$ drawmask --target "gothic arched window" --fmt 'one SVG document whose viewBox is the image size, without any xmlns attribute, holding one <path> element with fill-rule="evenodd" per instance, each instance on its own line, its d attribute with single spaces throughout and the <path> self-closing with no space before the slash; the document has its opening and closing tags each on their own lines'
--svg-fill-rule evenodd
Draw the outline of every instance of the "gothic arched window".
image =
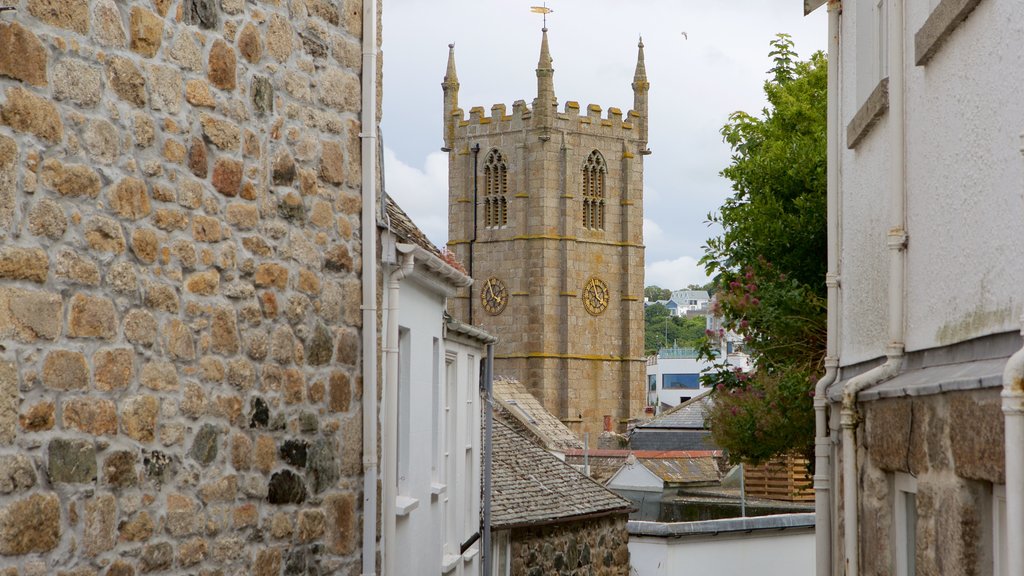
<svg viewBox="0 0 1024 576">
<path fill-rule="evenodd" d="M 589 156 L 583 167 L 583 209 L 582 220 L 584 228 L 595 230 L 605 230 L 605 200 L 606 194 L 605 185 L 607 169 L 603 156 L 596 149 Z"/>
<path fill-rule="evenodd" d="M 508 174 L 507 165 L 503 156 L 497 149 L 492 149 L 488 154 L 484 163 L 484 226 L 488 228 L 500 228 L 508 225 L 508 213 L 507 190 Z"/>
</svg>

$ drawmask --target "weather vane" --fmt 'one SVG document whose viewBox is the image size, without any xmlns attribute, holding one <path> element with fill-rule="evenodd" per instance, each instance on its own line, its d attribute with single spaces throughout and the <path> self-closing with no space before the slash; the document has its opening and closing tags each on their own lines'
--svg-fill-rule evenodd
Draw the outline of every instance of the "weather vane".
<svg viewBox="0 0 1024 576">
<path fill-rule="evenodd" d="M 546 30 L 546 18 L 548 14 L 553 12 L 553 9 L 551 9 L 546 6 L 546 2 L 544 2 L 542 6 L 531 6 L 531 12 L 543 14 L 543 26 Z"/>
</svg>

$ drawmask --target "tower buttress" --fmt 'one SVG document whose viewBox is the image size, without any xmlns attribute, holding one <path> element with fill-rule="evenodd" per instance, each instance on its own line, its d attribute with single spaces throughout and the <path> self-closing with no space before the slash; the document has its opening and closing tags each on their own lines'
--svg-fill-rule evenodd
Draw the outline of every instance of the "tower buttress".
<svg viewBox="0 0 1024 576">
<path fill-rule="evenodd" d="M 538 66 L 536 70 L 538 88 L 537 97 L 534 101 L 533 113 L 545 121 L 549 122 L 553 119 L 557 104 L 554 88 L 553 79 L 554 71 L 548 43 L 547 29 L 545 26 L 542 30 L 542 43 Z"/>
<path fill-rule="evenodd" d="M 638 43 L 638 54 L 636 67 L 632 87 L 634 91 L 634 104 L 633 109 L 640 117 L 637 121 L 641 147 L 640 152 L 642 153 L 647 152 L 648 134 L 648 93 L 650 84 L 647 78 L 644 56 L 644 45 L 641 37 Z"/>
<path fill-rule="evenodd" d="M 458 94 L 460 85 L 457 76 L 455 62 L 454 43 L 448 45 L 449 51 L 447 69 L 442 84 L 444 99 L 443 106 L 444 148 L 449 150 L 453 147 L 455 127 L 457 122 L 454 116 L 455 112 L 458 108 Z"/>
</svg>

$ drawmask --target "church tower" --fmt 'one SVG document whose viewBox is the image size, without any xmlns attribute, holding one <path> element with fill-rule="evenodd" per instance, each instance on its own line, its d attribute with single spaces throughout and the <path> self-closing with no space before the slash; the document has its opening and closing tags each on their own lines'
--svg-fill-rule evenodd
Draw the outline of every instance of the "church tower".
<svg viewBox="0 0 1024 576">
<path fill-rule="evenodd" d="M 646 379 L 643 352 L 643 158 L 647 150 L 648 90 L 642 40 L 639 45 L 635 76 L 633 109 L 624 115 L 620 109 L 589 104 L 582 110 L 577 102 L 568 100 L 560 112 L 554 88 L 554 69 L 545 26 L 536 73 L 538 90 L 531 106 L 518 99 L 509 112 L 504 104 L 471 108 L 467 117 L 459 106 L 454 47 L 450 45 L 447 71 L 442 84 L 444 95 L 444 149 L 449 155 L 449 246 L 476 282 L 450 299 L 452 316 L 497 336 L 494 374 L 516 377 L 576 433 L 599 434 L 608 415 L 618 430 L 643 411 Z"/>
</svg>

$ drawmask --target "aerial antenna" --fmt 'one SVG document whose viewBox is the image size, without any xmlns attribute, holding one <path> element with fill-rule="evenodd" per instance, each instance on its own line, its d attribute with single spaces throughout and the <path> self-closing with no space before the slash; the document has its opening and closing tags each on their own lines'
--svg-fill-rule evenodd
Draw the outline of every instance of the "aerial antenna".
<svg viewBox="0 0 1024 576">
<path fill-rule="evenodd" d="M 546 31 L 546 20 L 547 14 L 552 13 L 554 9 L 551 9 L 546 6 L 546 2 L 544 2 L 542 6 L 531 6 L 531 12 L 543 14 L 543 26 Z"/>
</svg>

